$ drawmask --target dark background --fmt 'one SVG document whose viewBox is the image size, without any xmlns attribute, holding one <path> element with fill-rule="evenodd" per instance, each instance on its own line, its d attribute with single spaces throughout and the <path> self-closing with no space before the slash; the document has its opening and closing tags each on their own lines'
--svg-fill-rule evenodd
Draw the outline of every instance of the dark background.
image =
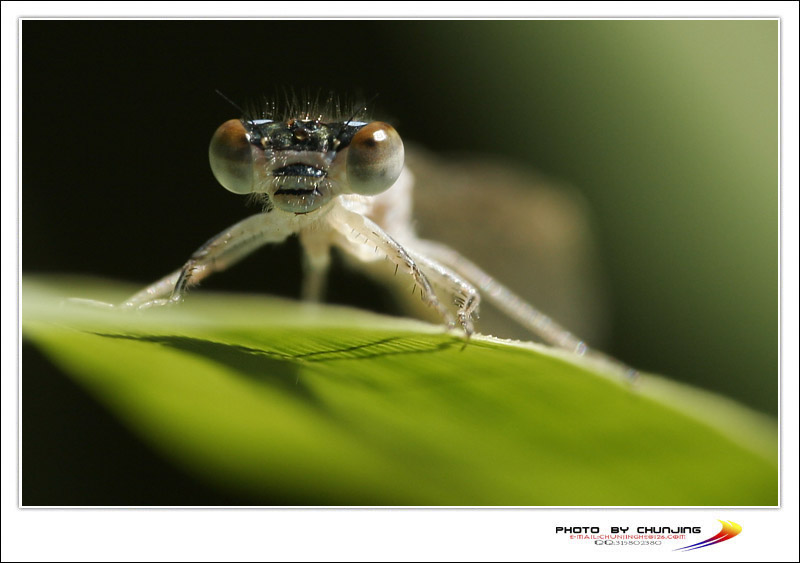
<svg viewBox="0 0 800 563">
<path fill-rule="evenodd" d="M 238 113 L 214 93 L 217 88 L 236 101 L 289 89 L 379 95 L 373 106 L 378 117 L 391 121 L 403 136 L 439 153 L 471 151 L 507 158 L 578 188 L 589 203 L 599 256 L 610 295 L 607 351 L 637 367 L 712 389 L 767 413 L 778 413 L 778 21 L 426 21 L 27 21 L 22 25 L 22 272 L 91 274 L 146 284 L 177 267 L 203 240 L 254 211 L 215 183 L 207 162 L 207 145 L 216 126 Z M 26 343 L 23 349 L 23 504 L 240 504 L 194 483 L 160 461 Z M 300 272 L 299 247 L 291 242 L 265 250 L 203 286 L 297 296 Z M 337 267 L 331 277 L 330 300 L 393 312 L 390 296 L 351 272 Z"/>
</svg>

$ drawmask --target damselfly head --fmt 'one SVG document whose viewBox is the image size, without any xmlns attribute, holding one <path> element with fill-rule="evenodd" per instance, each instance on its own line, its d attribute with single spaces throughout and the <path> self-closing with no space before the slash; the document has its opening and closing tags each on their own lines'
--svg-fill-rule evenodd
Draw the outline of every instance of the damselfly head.
<svg viewBox="0 0 800 563">
<path fill-rule="evenodd" d="M 323 206 L 336 196 L 348 193 L 375 195 L 384 191 L 393 185 L 403 169 L 404 153 L 402 139 L 391 125 L 381 122 L 369 122 L 354 119 L 359 112 L 346 119 L 326 119 L 322 113 L 315 117 L 308 110 L 296 116 L 276 120 L 271 111 L 268 117 L 234 119 L 226 122 L 217 129 L 210 144 L 209 155 L 212 171 L 217 179 L 226 189 L 239 194 L 259 194 L 268 206 L 297 214 L 309 213 Z"/>
</svg>

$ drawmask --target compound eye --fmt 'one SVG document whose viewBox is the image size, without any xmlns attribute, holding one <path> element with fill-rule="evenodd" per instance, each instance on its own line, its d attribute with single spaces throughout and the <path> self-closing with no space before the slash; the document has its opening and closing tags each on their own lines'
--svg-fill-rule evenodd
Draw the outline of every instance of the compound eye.
<svg viewBox="0 0 800 563">
<path fill-rule="evenodd" d="M 209 158 L 212 171 L 215 177 L 221 185 L 230 191 L 239 194 L 247 194 L 254 191 L 254 156 L 253 151 L 257 149 L 250 144 L 245 127 L 239 119 L 233 119 L 224 123 L 217 129 L 212 138 L 209 149 Z"/>
<path fill-rule="evenodd" d="M 347 161 L 347 177 L 352 192 L 363 195 L 375 195 L 386 190 L 394 184 L 402 171 L 404 163 L 404 148 L 400 136 L 392 126 L 383 122 L 372 122 L 363 127 L 354 135 L 348 148 Z"/>
</svg>

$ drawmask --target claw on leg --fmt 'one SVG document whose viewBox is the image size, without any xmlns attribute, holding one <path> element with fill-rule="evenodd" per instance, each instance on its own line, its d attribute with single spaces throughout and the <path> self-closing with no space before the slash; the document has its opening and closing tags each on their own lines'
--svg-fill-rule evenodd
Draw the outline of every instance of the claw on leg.
<svg viewBox="0 0 800 563">
<path fill-rule="evenodd" d="M 432 259 L 411 251 L 414 258 L 434 285 L 449 294 L 454 296 L 454 303 L 457 308 L 456 315 L 457 323 L 463 331 L 468 339 L 474 332 L 473 315 L 476 315 L 480 302 L 480 294 L 474 286 L 452 270 Z"/>
</svg>

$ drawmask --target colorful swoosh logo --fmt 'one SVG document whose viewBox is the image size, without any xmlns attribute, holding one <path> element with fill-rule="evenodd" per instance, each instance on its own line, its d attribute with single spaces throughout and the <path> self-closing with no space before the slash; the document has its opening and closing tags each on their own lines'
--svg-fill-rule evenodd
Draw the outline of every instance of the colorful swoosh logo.
<svg viewBox="0 0 800 563">
<path fill-rule="evenodd" d="M 718 520 L 722 525 L 722 529 L 719 533 L 712 537 L 703 541 L 691 545 L 676 549 L 675 551 L 689 551 L 716 544 L 730 539 L 739 534 L 742 530 L 741 526 L 733 522 Z"/>
</svg>

